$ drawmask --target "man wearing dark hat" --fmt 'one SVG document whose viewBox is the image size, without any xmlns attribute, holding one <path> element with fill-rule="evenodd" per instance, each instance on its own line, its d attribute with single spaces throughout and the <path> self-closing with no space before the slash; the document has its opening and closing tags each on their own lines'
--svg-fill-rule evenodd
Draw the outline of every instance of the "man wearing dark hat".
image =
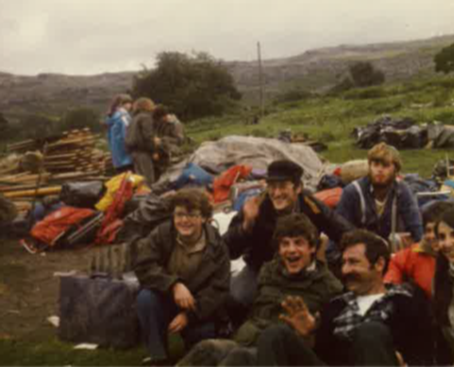
<svg viewBox="0 0 454 367">
<path fill-rule="evenodd" d="M 284 215 L 294 213 L 304 213 L 320 232 L 324 232 L 331 240 L 339 242 L 343 234 L 353 228 L 350 224 L 332 211 L 325 205 L 313 197 L 308 191 L 303 189 L 301 178 L 304 170 L 297 164 L 288 160 L 279 160 L 271 163 L 268 168 L 267 181 L 267 190 L 261 195 L 246 201 L 242 211 L 234 217 L 227 232 L 223 237 L 229 248 L 231 258 L 236 259 L 243 255 L 246 265 L 239 274 L 232 278 L 231 287 L 231 295 L 234 301 L 244 306 L 251 305 L 255 297 L 257 289 L 257 275 L 263 263 L 271 260 L 275 252 L 272 245 L 272 238 L 276 223 L 278 218 Z"/>
</svg>

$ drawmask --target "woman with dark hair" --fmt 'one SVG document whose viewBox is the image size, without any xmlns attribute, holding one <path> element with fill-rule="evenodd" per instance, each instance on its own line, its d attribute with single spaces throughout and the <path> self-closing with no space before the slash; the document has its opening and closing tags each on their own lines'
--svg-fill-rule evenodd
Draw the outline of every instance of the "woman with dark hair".
<svg viewBox="0 0 454 367">
<path fill-rule="evenodd" d="M 126 94 L 120 94 L 115 97 L 112 102 L 108 111 L 105 122 L 108 128 L 108 139 L 109 147 L 111 152 L 113 165 L 117 173 L 120 173 L 132 169 L 132 159 L 126 151 L 125 142 L 126 131 L 131 119 L 129 112 L 132 106 L 132 98 Z"/>
<path fill-rule="evenodd" d="M 152 185 L 156 179 L 154 166 L 152 157 L 155 149 L 153 122 L 152 113 L 155 106 L 153 101 L 150 99 L 145 97 L 141 97 L 134 102 L 133 107 L 133 119 L 127 130 L 125 142 L 127 150 L 131 154 L 133 161 L 135 173 L 144 176 L 148 185 Z"/>
<path fill-rule="evenodd" d="M 435 315 L 442 334 L 438 339 L 437 348 L 437 364 L 452 364 L 454 361 L 454 303 L 453 295 L 454 277 L 454 208 L 445 212 L 437 224 L 435 229 L 437 238 L 439 242 L 439 250 L 441 255 L 437 259 L 435 275 L 434 290 L 434 303 Z"/>
</svg>

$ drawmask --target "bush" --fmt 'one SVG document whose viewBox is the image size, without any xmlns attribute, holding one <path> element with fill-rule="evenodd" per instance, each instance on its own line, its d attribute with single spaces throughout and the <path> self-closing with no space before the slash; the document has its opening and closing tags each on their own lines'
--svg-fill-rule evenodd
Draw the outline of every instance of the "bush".
<svg viewBox="0 0 454 367">
<path fill-rule="evenodd" d="M 355 86 L 360 87 L 366 87 L 376 85 L 383 84 L 385 80 L 385 76 L 383 72 L 374 68 L 374 66 L 369 62 L 358 62 L 350 66 L 349 71 L 351 77 Z"/>
<path fill-rule="evenodd" d="M 454 44 L 444 48 L 434 56 L 435 70 L 437 72 L 442 72 L 446 74 L 451 72 L 454 71 Z"/>
<path fill-rule="evenodd" d="M 235 86 L 233 78 L 224 65 L 214 59 L 206 53 L 198 53 L 192 56 L 176 52 L 163 52 L 157 55 L 157 68 L 151 71 L 145 70 L 134 77 L 132 93 L 136 97 L 144 96 L 150 98 L 155 102 L 164 104 L 183 119 L 189 120 L 212 115 L 221 115 L 233 108 L 241 96 Z"/>
<path fill-rule="evenodd" d="M 62 129 L 67 130 L 89 128 L 95 132 L 100 132 L 103 130 L 100 121 L 100 115 L 94 110 L 90 108 L 77 108 L 69 111 L 62 117 L 61 122 Z"/>
</svg>

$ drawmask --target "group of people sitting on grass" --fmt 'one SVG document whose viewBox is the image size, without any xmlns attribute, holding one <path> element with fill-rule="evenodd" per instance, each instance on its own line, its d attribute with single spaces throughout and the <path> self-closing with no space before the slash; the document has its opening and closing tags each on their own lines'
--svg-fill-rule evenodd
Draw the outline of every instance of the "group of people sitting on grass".
<svg viewBox="0 0 454 367">
<path fill-rule="evenodd" d="M 113 165 L 117 173 L 121 173 L 130 170 L 144 177 L 148 185 L 153 184 L 170 164 L 172 155 L 177 153 L 185 138 L 181 122 L 162 105 L 156 106 L 151 99 L 144 97 L 133 100 L 128 94 L 120 94 L 113 99 L 105 120 L 108 131 L 108 141 L 111 152 Z"/>
<path fill-rule="evenodd" d="M 168 334 L 180 333 L 185 343 L 187 353 L 177 365 L 271 365 L 417 365 L 452 364 L 454 343 L 454 314 L 453 291 L 454 265 L 454 205 L 450 202 L 434 202 L 420 210 L 415 198 L 407 186 L 397 178 L 402 165 L 398 151 L 382 142 L 368 152 L 369 175 L 346 186 L 337 208 L 333 211 L 305 190 L 302 183 L 303 169 L 294 162 L 282 160 L 272 162 L 267 169 L 267 188 L 264 193 L 247 201 L 222 237 L 211 222 L 212 208 L 206 195 L 196 189 L 181 189 L 172 199 L 173 219 L 159 226 L 139 242 L 139 251 L 134 268 L 141 285 L 137 303 L 138 313 L 151 365 L 166 365 L 170 363 L 167 345 Z M 246 264 L 242 270 L 231 277 L 230 262 L 242 256 Z M 395 253 L 398 237 L 404 249 Z"/>
</svg>

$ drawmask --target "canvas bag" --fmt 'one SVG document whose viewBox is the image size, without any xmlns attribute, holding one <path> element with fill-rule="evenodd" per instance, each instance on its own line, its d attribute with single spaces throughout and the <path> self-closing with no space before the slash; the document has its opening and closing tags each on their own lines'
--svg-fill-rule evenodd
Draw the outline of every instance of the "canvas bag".
<svg viewBox="0 0 454 367">
<path fill-rule="evenodd" d="M 138 345 L 140 337 L 140 331 L 138 318 L 136 310 L 136 300 L 139 289 L 139 282 L 120 279 L 115 279 L 106 275 L 77 275 L 60 277 L 60 297 L 59 301 L 60 313 L 60 323 L 58 333 L 60 339 L 75 343 L 93 343 L 105 347 L 110 347 L 124 349 Z"/>
</svg>

